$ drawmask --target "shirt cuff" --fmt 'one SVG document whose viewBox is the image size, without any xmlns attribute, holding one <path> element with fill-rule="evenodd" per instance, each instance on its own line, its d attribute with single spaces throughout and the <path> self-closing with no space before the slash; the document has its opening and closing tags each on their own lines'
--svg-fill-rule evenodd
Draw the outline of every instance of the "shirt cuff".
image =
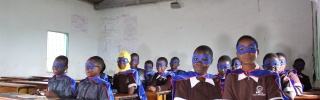
<svg viewBox="0 0 320 100">
<path fill-rule="evenodd" d="M 137 89 L 137 84 L 135 83 L 131 83 L 133 84 L 130 84 L 129 83 L 128 88 L 132 87 L 136 87 L 134 88 Z"/>
<path fill-rule="evenodd" d="M 282 91 L 287 92 L 289 92 L 294 91 L 293 87 L 287 87 Z"/>
<path fill-rule="evenodd" d="M 156 89 L 157 91 L 161 91 L 161 87 L 159 86 L 157 86 Z"/>
<path fill-rule="evenodd" d="M 178 97 L 175 97 L 174 100 L 186 100 L 186 99 Z"/>
</svg>

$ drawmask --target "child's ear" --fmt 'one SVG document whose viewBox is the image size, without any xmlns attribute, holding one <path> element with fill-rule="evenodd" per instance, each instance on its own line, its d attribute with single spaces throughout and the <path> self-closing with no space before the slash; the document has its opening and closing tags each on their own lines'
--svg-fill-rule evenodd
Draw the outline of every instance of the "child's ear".
<svg viewBox="0 0 320 100">
<path fill-rule="evenodd" d="M 141 62 L 139 61 L 138 61 L 137 65 Z"/>
<path fill-rule="evenodd" d="M 65 65 L 64 70 L 67 70 L 68 68 L 68 66 L 66 66 Z"/>
<path fill-rule="evenodd" d="M 262 67 L 264 70 L 268 70 L 263 64 Z"/>
<path fill-rule="evenodd" d="M 259 49 L 257 49 L 257 53 L 259 56 Z"/>
</svg>

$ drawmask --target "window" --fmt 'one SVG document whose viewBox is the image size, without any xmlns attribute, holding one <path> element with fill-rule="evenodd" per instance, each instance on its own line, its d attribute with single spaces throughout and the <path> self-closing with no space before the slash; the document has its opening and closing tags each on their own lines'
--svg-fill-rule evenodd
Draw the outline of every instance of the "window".
<svg viewBox="0 0 320 100">
<path fill-rule="evenodd" d="M 47 34 L 47 54 L 46 67 L 46 71 L 49 72 L 53 72 L 52 69 L 53 62 L 56 57 L 62 55 L 67 56 L 68 46 L 68 34 L 66 33 L 56 32 L 52 31 L 48 31 Z"/>
</svg>

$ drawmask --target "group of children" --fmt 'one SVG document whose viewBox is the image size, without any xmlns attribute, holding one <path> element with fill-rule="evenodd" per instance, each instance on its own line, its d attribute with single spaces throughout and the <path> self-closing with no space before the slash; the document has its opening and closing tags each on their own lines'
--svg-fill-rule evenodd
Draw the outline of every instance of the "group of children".
<svg viewBox="0 0 320 100">
<path fill-rule="evenodd" d="M 218 74 L 215 75 L 207 73 L 209 68 L 213 61 L 213 53 L 210 47 L 203 45 L 196 48 L 193 54 L 192 59 L 193 71 L 186 72 L 178 69 L 180 61 L 178 57 L 174 57 L 169 61 L 164 57 L 159 57 L 155 63 L 156 65 L 157 72 L 152 71 L 154 64 L 151 60 L 147 60 L 144 64 L 144 69 L 139 68 L 137 67 L 140 62 L 138 53 L 129 54 L 127 51 L 122 51 L 118 56 L 117 60 L 119 72 L 114 75 L 113 78 L 103 73 L 106 67 L 102 58 L 98 56 L 91 57 L 86 61 L 85 70 L 87 77 L 80 82 L 77 88 L 74 80 L 63 73 L 68 69 L 68 58 L 64 56 L 58 56 L 55 60 L 52 69 L 55 75 L 49 80 L 47 96 L 64 98 L 113 100 L 114 98 L 113 92 L 127 94 L 138 94 L 137 99 L 145 100 L 147 99 L 145 91 L 161 91 L 172 90 L 171 94 L 167 95 L 167 99 L 182 100 L 206 100 L 219 99 L 242 100 L 246 100 L 251 99 L 255 100 L 276 99 L 292 99 L 297 95 L 301 95 L 303 91 L 311 90 L 311 86 L 309 78 L 300 72 L 304 69 L 305 63 L 302 59 L 295 60 L 293 66 L 294 69 L 290 70 L 285 70 L 286 66 L 286 56 L 282 53 L 267 53 L 263 59 L 263 65 L 261 67 L 255 62 L 259 53 L 258 44 L 256 40 L 253 37 L 246 35 L 240 37 L 236 45 L 237 57 L 233 59 L 226 55 L 221 56 L 217 62 L 217 66 Z M 170 65 L 171 69 L 167 70 L 168 64 Z"/>
</svg>

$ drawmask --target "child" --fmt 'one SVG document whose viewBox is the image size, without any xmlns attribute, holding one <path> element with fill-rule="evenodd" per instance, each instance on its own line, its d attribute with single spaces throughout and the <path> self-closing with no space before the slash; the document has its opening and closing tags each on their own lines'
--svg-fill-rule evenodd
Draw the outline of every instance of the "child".
<svg viewBox="0 0 320 100">
<path fill-rule="evenodd" d="M 237 57 L 236 57 L 232 59 L 231 70 L 241 69 L 241 63 Z"/>
<path fill-rule="evenodd" d="M 178 75 L 184 73 L 185 71 L 177 69 L 179 68 L 177 67 L 181 64 L 179 64 L 180 61 L 178 57 L 173 57 L 170 61 L 170 65 L 171 69 L 167 71 L 171 71 L 176 75 Z"/>
<path fill-rule="evenodd" d="M 229 74 L 228 73 L 225 82 L 225 86 L 223 95 L 223 99 L 236 100 L 249 100 L 247 99 L 256 100 L 277 99 L 282 99 L 278 84 L 279 84 L 279 77 L 277 73 L 266 70 L 259 70 L 259 66 L 256 64 L 256 60 L 257 56 L 259 53 L 258 44 L 256 40 L 252 37 L 247 35 L 244 35 L 238 39 L 236 46 L 237 50 L 236 54 L 240 61 L 242 65 L 242 69 L 238 69 L 233 71 Z"/>
<path fill-rule="evenodd" d="M 85 68 L 86 75 L 87 77 L 79 82 L 78 87 L 76 94 L 77 95 L 76 99 L 81 99 L 100 100 L 113 100 L 114 98 L 111 88 L 111 86 L 109 82 L 104 80 L 100 78 L 100 73 L 104 64 L 103 60 L 101 57 L 97 56 L 92 56 L 94 57 L 91 57 L 87 60 Z"/>
<path fill-rule="evenodd" d="M 229 56 L 225 55 L 224 55 L 222 56 L 218 59 L 217 67 L 218 71 L 218 75 L 216 76 L 219 78 L 216 78 L 220 84 L 223 91 L 225 79 L 227 70 L 231 70 L 230 69 L 231 58 Z"/>
<path fill-rule="evenodd" d="M 151 85 L 152 81 L 153 78 L 155 73 L 157 72 L 153 71 L 153 62 L 151 60 L 147 60 L 145 63 L 145 69 L 146 73 L 145 71 L 146 75 L 145 76 L 146 82 L 145 89 L 146 87 L 147 86 Z"/>
<path fill-rule="evenodd" d="M 288 78 L 286 79 L 290 79 L 290 80 L 293 85 L 293 89 L 291 89 L 291 90 L 295 91 L 296 95 L 302 95 L 303 90 L 302 85 L 300 81 L 298 76 L 297 75 L 297 71 L 295 70 L 285 70 L 286 66 L 286 55 L 282 53 L 276 53 L 277 57 L 278 56 L 280 63 L 281 66 L 280 67 L 278 70 L 279 74 L 280 77 L 284 76 Z M 286 89 L 289 90 L 290 90 L 290 89 Z"/>
<path fill-rule="evenodd" d="M 275 72 L 279 72 L 279 70 L 281 66 L 280 60 L 279 60 L 277 55 L 273 53 L 268 53 L 268 55 L 267 53 L 263 59 L 263 67 L 265 70 L 269 70 Z M 284 95 L 284 99 L 294 99 L 295 95 L 296 97 L 296 92 L 294 91 L 292 83 L 290 82 L 290 78 L 285 74 L 280 74 L 281 84 L 282 88 L 280 89 L 282 90 Z"/>
<path fill-rule="evenodd" d="M 146 100 L 146 95 L 142 84 L 141 83 L 137 70 L 130 69 L 130 67 L 129 63 L 131 60 L 130 54 L 126 51 L 123 51 L 119 53 L 117 64 L 118 62 L 118 68 L 119 72 L 118 73 L 114 75 L 114 79 L 113 84 L 115 89 L 117 89 L 117 92 L 120 93 L 130 94 L 134 94 L 135 90 L 138 89 L 137 91 L 140 99 L 145 100 Z"/>
<path fill-rule="evenodd" d="M 207 73 L 209 67 L 212 63 L 213 59 L 213 54 L 211 48 L 207 46 L 203 45 L 197 47 L 194 52 L 192 58 L 192 62 L 194 71 L 190 71 L 176 76 L 172 78 L 173 89 L 173 98 L 176 100 L 207 100 L 220 99 L 221 97 L 221 89 L 218 88 L 220 87 L 219 83 L 216 83 L 212 80 L 216 77 L 214 75 L 210 74 Z"/>
<path fill-rule="evenodd" d="M 170 71 L 165 71 L 166 67 L 167 69 L 167 64 L 168 62 L 166 58 L 162 57 L 161 57 L 159 58 L 158 58 L 156 66 L 158 72 L 155 74 L 152 80 L 152 83 L 151 84 L 147 89 L 154 92 L 155 91 L 161 91 L 170 90 L 171 88 L 171 81 L 170 81 L 171 79 L 174 75 L 174 73 Z"/>
<path fill-rule="evenodd" d="M 304 86 L 303 91 L 311 91 L 312 89 L 312 88 L 309 77 L 301 72 L 304 70 L 305 64 L 304 60 L 300 58 L 299 58 L 295 60 L 293 66 L 294 69 L 298 71 L 297 73 L 300 81 Z"/>
<path fill-rule="evenodd" d="M 54 75 L 48 82 L 48 90 L 46 94 L 46 96 L 51 97 L 68 98 L 73 98 L 75 95 L 76 88 L 76 84 L 74 80 L 65 74 L 65 70 L 69 69 L 68 68 L 68 58 L 65 56 L 60 56 L 56 57 L 54 62 L 52 68 Z"/>
<path fill-rule="evenodd" d="M 145 70 L 140 68 L 138 68 L 138 65 L 140 61 L 139 60 L 139 55 L 137 53 L 133 53 L 130 55 L 131 57 L 130 65 L 131 69 L 134 69 L 138 71 L 139 77 L 142 84 L 146 84 L 145 79 L 145 75 L 144 77 L 145 73 Z"/>
</svg>

